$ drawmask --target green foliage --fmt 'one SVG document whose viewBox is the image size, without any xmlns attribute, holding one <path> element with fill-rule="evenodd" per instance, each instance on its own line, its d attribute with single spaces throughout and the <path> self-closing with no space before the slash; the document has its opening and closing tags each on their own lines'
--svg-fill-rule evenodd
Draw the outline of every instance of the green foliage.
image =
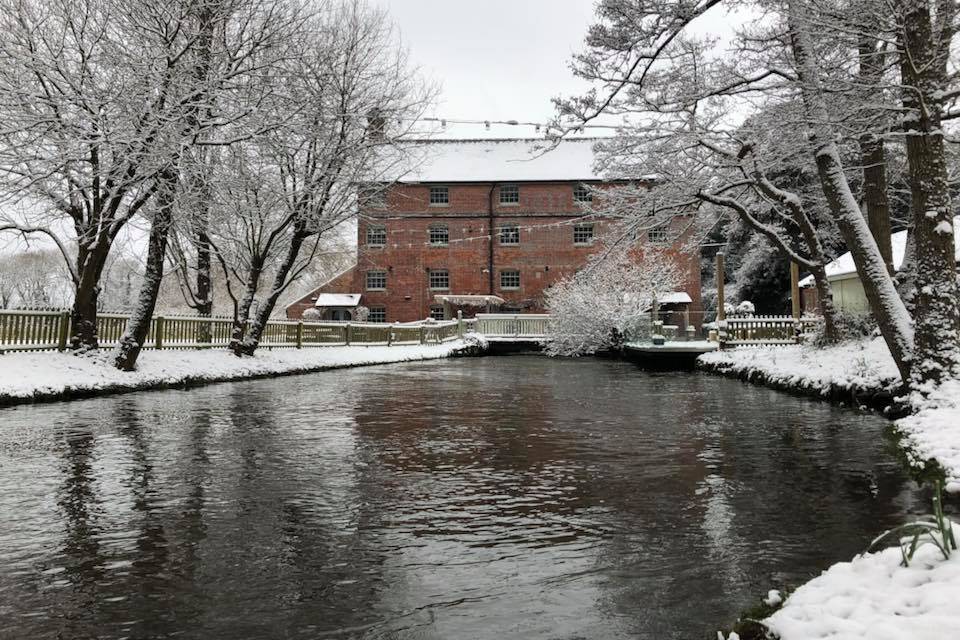
<svg viewBox="0 0 960 640">
<path fill-rule="evenodd" d="M 923 516 L 916 520 L 887 531 L 882 534 L 871 543 L 867 551 L 871 552 L 886 541 L 892 538 L 898 541 L 902 557 L 901 565 L 907 567 L 918 549 L 926 544 L 932 544 L 939 550 L 945 559 L 949 559 L 952 552 L 957 550 L 957 544 L 952 528 L 952 521 L 943 514 L 942 500 L 943 480 L 938 478 L 934 484 L 933 507 L 934 514 Z"/>
</svg>

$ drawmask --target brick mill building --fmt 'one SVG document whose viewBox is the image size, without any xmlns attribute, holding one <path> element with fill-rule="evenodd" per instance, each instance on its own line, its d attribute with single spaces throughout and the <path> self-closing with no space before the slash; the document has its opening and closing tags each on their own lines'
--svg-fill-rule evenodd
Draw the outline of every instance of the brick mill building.
<svg viewBox="0 0 960 640">
<path fill-rule="evenodd" d="M 404 322 L 427 318 L 449 318 L 461 309 L 466 317 L 482 311 L 517 312 L 543 312 L 543 291 L 558 279 L 576 272 L 597 248 L 596 241 L 607 223 L 601 218 L 585 215 L 584 204 L 592 201 L 592 192 L 585 187 L 611 185 L 593 170 L 592 140 L 569 140 L 542 156 L 531 153 L 536 140 L 442 140 L 421 142 L 422 159 L 414 170 L 388 186 L 378 202 L 362 202 L 359 212 L 356 264 L 287 307 L 288 318 L 300 318 L 306 309 L 317 308 L 324 320 L 355 320 L 357 307 L 367 307 L 369 322 Z M 688 275 L 684 290 L 671 295 L 676 309 L 699 319 L 701 307 L 699 255 L 676 254 Z M 657 228 L 638 240 L 642 244 L 672 242 L 678 248 L 683 238 Z"/>
</svg>

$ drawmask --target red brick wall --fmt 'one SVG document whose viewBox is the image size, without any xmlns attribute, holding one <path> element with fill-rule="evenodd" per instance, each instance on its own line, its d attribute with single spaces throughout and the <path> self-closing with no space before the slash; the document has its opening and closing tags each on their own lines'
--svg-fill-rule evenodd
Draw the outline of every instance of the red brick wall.
<svg viewBox="0 0 960 640">
<path fill-rule="evenodd" d="M 363 293 L 362 304 L 368 307 L 385 306 L 388 321 L 410 321 L 427 317 L 436 294 L 494 294 L 529 312 L 542 312 L 542 292 L 552 283 L 580 268 L 596 247 L 574 245 L 572 225 L 585 215 L 573 198 L 574 181 L 549 183 L 519 183 L 520 203 L 513 205 L 499 204 L 498 186 L 488 184 L 448 184 L 449 205 L 429 206 L 429 185 L 398 185 L 390 189 L 383 209 L 362 211 L 358 228 L 358 259 L 356 267 L 288 308 L 288 317 L 299 317 L 319 291 L 333 293 Z M 691 311 L 701 311 L 699 259 L 696 255 L 681 256 L 689 274 L 687 290 L 693 300 Z M 364 274 L 373 268 L 387 271 L 386 291 L 366 291 Z M 497 236 L 498 226 L 516 223 L 520 228 L 520 245 L 501 245 Z M 446 291 L 429 290 L 429 269 L 448 269 L 451 288 Z M 386 246 L 369 248 L 365 241 L 369 224 L 385 225 L 387 234 Z M 433 223 L 448 224 L 449 242 L 446 246 L 430 246 L 428 228 Z M 500 272 L 504 270 L 520 270 L 520 288 L 513 290 L 500 289 Z M 489 210 L 491 199 L 494 205 L 493 286 L 491 291 L 489 268 L 490 227 Z M 603 233 L 604 221 L 588 220 L 594 223 L 595 237 Z"/>
</svg>

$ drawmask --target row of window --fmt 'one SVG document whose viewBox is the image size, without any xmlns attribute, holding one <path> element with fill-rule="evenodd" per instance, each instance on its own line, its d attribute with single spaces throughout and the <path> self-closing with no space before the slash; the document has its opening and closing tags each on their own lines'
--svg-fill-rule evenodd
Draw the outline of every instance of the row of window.
<svg viewBox="0 0 960 640">
<path fill-rule="evenodd" d="M 593 243 L 594 237 L 594 225 L 590 223 L 580 223 L 573 225 L 572 236 L 574 245 L 589 245 Z M 428 226 L 428 236 L 430 245 L 437 246 L 446 246 L 449 242 L 449 226 L 441 223 L 435 223 Z M 505 224 L 498 227 L 498 237 L 500 245 L 520 245 L 520 226 L 516 224 Z M 366 231 L 366 246 L 371 247 L 385 247 L 387 240 L 386 225 L 368 225 Z M 649 242 L 657 244 L 669 242 L 669 234 L 666 227 L 659 227 L 646 231 Z"/>
<path fill-rule="evenodd" d="M 510 205 L 519 204 L 520 200 L 520 185 L 503 185 L 499 187 L 498 194 L 499 205 Z M 429 204 L 433 206 L 444 206 L 449 204 L 449 187 L 445 186 L 431 186 L 429 193 Z M 593 201 L 593 193 L 586 185 L 577 185 L 573 186 L 572 191 L 573 201 L 578 202 L 589 203 Z"/>
<path fill-rule="evenodd" d="M 505 224 L 498 227 L 497 232 L 499 243 L 503 245 L 520 245 L 520 226 L 516 224 Z M 382 247 L 386 245 L 387 239 L 386 225 L 368 225 L 366 231 L 366 246 L 371 247 Z M 581 223 L 573 225 L 573 244 L 578 245 L 587 245 L 592 244 L 594 237 L 594 225 L 590 223 Z M 447 224 L 435 223 L 428 227 L 429 244 L 436 246 L 446 246 L 449 242 L 449 228 Z"/>
<path fill-rule="evenodd" d="M 386 307 L 380 306 L 372 306 L 368 310 L 367 322 L 384 323 L 387 321 L 386 314 Z M 430 318 L 437 320 L 442 320 L 447 319 L 443 305 L 431 305 L 429 312 Z"/>
<path fill-rule="evenodd" d="M 428 285 L 431 290 L 450 290 L 450 275 L 448 269 L 429 269 L 428 274 Z M 387 272 L 383 270 L 371 270 L 366 272 L 365 288 L 370 291 L 378 291 L 385 290 L 387 286 Z M 519 270 L 500 270 L 500 289 L 519 289 L 521 283 Z"/>
</svg>

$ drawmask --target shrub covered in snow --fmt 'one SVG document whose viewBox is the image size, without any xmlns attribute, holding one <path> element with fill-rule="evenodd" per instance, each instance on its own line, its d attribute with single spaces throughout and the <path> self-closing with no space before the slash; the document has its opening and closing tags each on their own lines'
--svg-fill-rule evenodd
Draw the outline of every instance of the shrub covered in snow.
<svg viewBox="0 0 960 640">
<path fill-rule="evenodd" d="M 598 254 L 579 272 L 556 283 L 546 292 L 546 305 L 551 315 L 545 351 L 550 355 L 581 356 L 618 348 L 648 315 L 655 297 L 673 291 L 682 281 L 682 274 L 675 261 L 664 253 L 648 251 L 642 258 L 625 251 Z"/>
</svg>

